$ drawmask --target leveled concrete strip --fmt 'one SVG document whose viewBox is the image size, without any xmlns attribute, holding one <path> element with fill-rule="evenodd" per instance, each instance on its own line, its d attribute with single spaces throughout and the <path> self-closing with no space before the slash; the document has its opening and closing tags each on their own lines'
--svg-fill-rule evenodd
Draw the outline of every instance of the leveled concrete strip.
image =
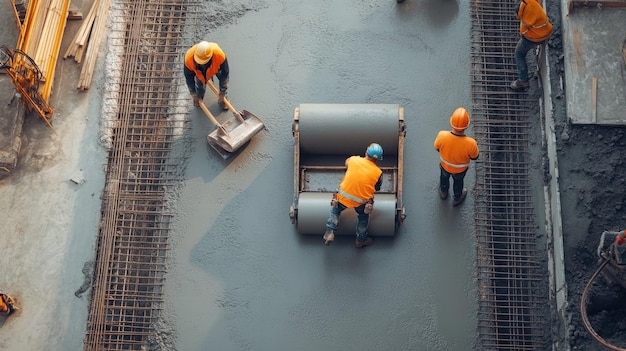
<svg viewBox="0 0 626 351">
<path fill-rule="evenodd" d="M 567 112 L 570 122 L 576 124 L 593 124 L 622 125 L 626 123 L 626 68 L 626 64 L 621 54 L 623 43 L 626 38 L 626 9 L 618 8 L 578 7 L 568 13 L 568 0 L 561 0 L 563 46 L 567 107 Z"/>
</svg>

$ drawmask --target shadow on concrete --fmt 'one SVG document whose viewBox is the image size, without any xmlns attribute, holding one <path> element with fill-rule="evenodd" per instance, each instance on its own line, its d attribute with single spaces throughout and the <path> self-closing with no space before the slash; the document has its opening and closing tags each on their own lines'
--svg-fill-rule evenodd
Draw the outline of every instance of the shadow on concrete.
<svg viewBox="0 0 626 351">
<path fill-rule="evenodd" d="M 451 23 L 458 15 L 459 10 L 459 6 L 456 0 L 429 0 L 425 2 L 425 17 L 433 26 L 437 28 L 441 28 L 445 27 Z"/>
</svg>

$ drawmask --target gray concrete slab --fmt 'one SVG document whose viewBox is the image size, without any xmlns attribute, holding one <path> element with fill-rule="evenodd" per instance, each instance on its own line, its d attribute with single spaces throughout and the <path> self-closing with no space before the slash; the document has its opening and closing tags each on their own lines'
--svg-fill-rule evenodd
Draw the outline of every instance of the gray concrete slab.
<svg viewBox="0 0 626 351">
<path fill-rule="evenodd" d="M 87 92 L 81 93 L 76 88 L 80 70 L 74 60 L 58 61 L 50 104 L 55 110 L 52 120 L 57 135 L 36 115 L 26 116 L 21 137 L 22 144 L 16 167 L 11 175 L 0 181 L 0 237 L 3 243 L 0 253 L 0 288 L 17 299 L 21 310 L 7 319 L 0 317 L 0 350 L 81 350 L 86 326 L 88 299 L 87 289 L 91 280 L 90 264 L 94 257 L 104 176 L 105 153 L 99 142 L 98 134 L 102 104 L 101 87 L 96 84 Z M 0 42 L 12 46 L 16 44 L 14 24 L 12 19 L 0 33 Z M 80 28 L 80 21 L 69 21 L 61 50 L 66 49 L 70 39 Z M 71 1 L 78 10 L 87 13 L 92 0 Z M 94 80 L 101 80 L 103 72 L 101 60 L 95 72 Z M 6 15 L 9 1 L 0 3 L 1 14 Z"/>
<path fill-rule="evenodd" d="M 219 26 L 202 37 L 219 43 L 228 55 L 231 71 L 229 95 L 235 107 L 248 109 L 263 119 L 269 130 L 256 136 L 238 156 L 225 162 L 206 143 L 206 135 L 214 128 L 198 109 L 190 111 L 192 141 L 185 180 L 180 189 L 176 223 L 173 228 L 171 266 L 167 282 L 167 318 L 176 336 L 178 350 L 476 350 L 475 236 L 471 190 L 466 203 L 458 209 L 438 197 L 438 156 L 432 144 L 438 130 L 449 129 L 448 118 L 457 106 L 470 107 L 469 1 L 409 0 L 399 6 L 393 1 L 318 0 L 271 0 L 265 7 L 249 12 L 230 25 Z M 321 236 L 300 236 L 287 215 L 293 199 L 293 139 L 290 128 L 294 109 L 301 103 L 397 103 L 405 108 L 407 131 L 405 146 L 405 205 L 408 217 L 394 238 L 380 238 L 373 247 L 355 250 L 353 237 L 340 237 L 332 247 L 324 246 Z M 470 189 L 474 183 L 473 168 L 465 180 Z"/>
<path fill-rule="evenodd" d="M 568 13 L 567 0 L 561 0 L 563 49 L 565 68 L 565 87 L 567 103 L 567 112 L 570 122 L 577 124 L 595 124 L 618 125 L 626 124 L 626 64 L 621 54 L 623 42 L 626 38 L 626 9 L 586 7 L 576 8 Z"/>
</svg>

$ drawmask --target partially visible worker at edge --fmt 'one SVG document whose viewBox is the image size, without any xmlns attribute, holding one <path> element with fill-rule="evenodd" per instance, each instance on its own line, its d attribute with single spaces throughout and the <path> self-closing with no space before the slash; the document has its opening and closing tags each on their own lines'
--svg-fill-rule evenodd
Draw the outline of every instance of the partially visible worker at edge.
<svg viewBox="0 0 626 351">
<path fill-rule="evenodd" d="M 440 131 L 437 136 L 434 142 L 434 148 L 440 153 L 440 171 L 439 194 L 442 200 L 447 200 L 450 183 L 449 178 L 452 177 L 454 182 L 453 187 L 453 206 L 458 206 L 464 201 L 467 194 L 467 190 L 464 186 L 464 178 L 466 174 L 471 160 L 476 160 L 479 155 L 479 150 L 475 139 L 464 134 L 465 130 L 469 127 L 470 121 L 469 114 L 465 108 L 459 107 L 453 113 L 450 118 L 451 131 Z"/>
<path fill-rule="evenodd" d="M 3 293 L 0 290 L 0 315 L 8 316 L 14 312 L 15 310 L 14 302 L 12 298 L 8 295 Z"/>
<path fill-rule="evenodd" d="M 550 38 L 553 31 L 553 27 L 540 3 L 536 0 L 522 0 L 517 9 L 516 18 L 520 20 L 520 38 L 517 44 L 515 52 L 515 58 L 518 74 L 518 79 L 512 82 L 510 86 L 511 89 L 517 91 L 525 90 L 529 87 L 528 66 L 526 60 L 527 53 Z"/>
<path fill-rule="evenodd" d="M 205 94 L 207 81 L 216 76 L 219 81 L 219 88 L 218 103 L 222 109 L 228 109 L 224 101 L 228 87 L 229 71 L 228 61 L 225 54 L 218 44 L 210 42 L 202 41 L 193 46 L 186 52 L 184 62 L 184 74 L 188 88 L 192 96 L 193 100 L 194 106 L 199 107 L 199 102 L 203 100 Z"/>
<path fill-rule="evenodd" d="M 374 240 L 368 236 L 369 216 L 373 209 L 374 197 L 374 192 L 380 190 L 382 183 L 382 171 L 377 165 L 377 161 L 383 159 L 383 149 L 378 143 L 372 143 L 367 148 L 364 157 L 358 156 L 351 156 L 345 160 L 346 171 L 338 189 L 337 193 L 333 194 L 329 216 L 326 225 L 326 231 L 323 238 L 327 246 L 334 241 L 335 232 L 339 224 L 339 218 L 342 211 L 348 208 L 354 208 L 358 218 L 356 229 L 356 233 L 355 248 L 362 248 L 373 244 Z"/>
</svg>

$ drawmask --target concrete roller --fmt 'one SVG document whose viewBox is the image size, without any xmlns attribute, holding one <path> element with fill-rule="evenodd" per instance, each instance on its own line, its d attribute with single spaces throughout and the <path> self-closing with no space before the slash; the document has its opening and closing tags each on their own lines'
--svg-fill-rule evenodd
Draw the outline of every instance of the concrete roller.
<svg viewBox="0 0 626 351">
<path fill-rule="evenodd" d="M 299 197 L 299 204 L 297 229 L 300 234 L 324 234 L 326 221 L 329 215 L 332 193 L 302 192 Z M 378 236 L 393 236 L 395 232 L 396 204 L 396 198 L 394 194 L 376 194 L 375 199 L 374 210 L 370 217 L 369 235 Z M 338 229 L 336 235 L 355 235 L 355 230 L 357 222 L 357 215 L 354 209 L 347 209 L 342 212 Z"/>
<path fill-rule="evenodd" d="M 395 236 L 396 226 L 402 223 L 405 215 L 402 205 L 402 195 L 403 144 L 405 135 L 403 108 L 396 104 L 300 104 L 294 114 L 293 134 L 295 139 L 294 162 L 294 202 L 290 210 L 290 216 L 300 234 L 323 234 L 329 213 L 332 194 L 338 187 L 345 171 L 344 164 L 346 158 L 355 155 L 363 156 L 368 145 L 374 141 L 383 147 L 384 159 L 378 163 L 383 170 L 383 186 L 375 195 L 374 211 L 370 217 L 369 234 L 375 236 Z M 354 235 L 358 217 L 353 209 L 346 209 L 341 215 L 339 227 L 335 234 L 342 235 Z"/>
</svg>

